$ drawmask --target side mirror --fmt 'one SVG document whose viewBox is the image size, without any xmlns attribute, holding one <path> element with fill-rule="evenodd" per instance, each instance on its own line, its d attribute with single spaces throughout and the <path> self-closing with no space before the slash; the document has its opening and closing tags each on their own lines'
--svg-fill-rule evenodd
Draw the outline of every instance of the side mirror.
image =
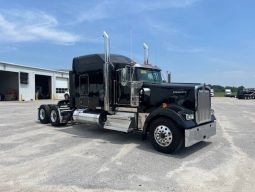
<svg viewBox="0 0 255 192">
<path fill-rule="evenodd" d="M 128 68 L 122 68 L 121 71 L 121 80 L 120 78 L 121 82 L 122 87 L 123 86 L 127 86 L 128 82 Z"/>
</svg>

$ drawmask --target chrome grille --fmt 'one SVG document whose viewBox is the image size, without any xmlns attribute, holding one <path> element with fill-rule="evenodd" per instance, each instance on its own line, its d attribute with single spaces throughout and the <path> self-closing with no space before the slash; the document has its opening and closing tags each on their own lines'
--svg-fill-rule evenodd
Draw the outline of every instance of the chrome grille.
<svg viewBox="0 0 255 192">
<path fill-rule="evenodd" d="M 210 91 L 207 89 L 199 89 L 197 92 L 197 104 L 196 117 L 196 121 L 199 125 L 200 124 L 211 121 L 211 106 L 210 95 Z"/>
</svg>

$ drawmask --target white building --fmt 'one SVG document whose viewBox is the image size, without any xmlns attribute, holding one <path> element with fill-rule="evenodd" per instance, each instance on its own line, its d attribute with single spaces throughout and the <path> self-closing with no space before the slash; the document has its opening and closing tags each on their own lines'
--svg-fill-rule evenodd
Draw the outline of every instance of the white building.
<svg viewBox="0 0 255 192">
<path fill-rule="evenodd" d="M 69 87 L 69 73 L 66 71 L 62 71 L 52 70 L 34 67 L 15 64 L 10 63 L 0 62 L 0 100 L 11 100 L 28 101 L 38 99 L 64 99 L 64 92 L 68 91 Z"/>
</svg>

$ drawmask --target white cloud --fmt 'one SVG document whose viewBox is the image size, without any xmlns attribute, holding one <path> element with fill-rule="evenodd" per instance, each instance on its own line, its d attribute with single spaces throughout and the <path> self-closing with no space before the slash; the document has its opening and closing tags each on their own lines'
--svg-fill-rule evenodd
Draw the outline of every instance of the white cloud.
<svg viewBox="0 0 255 192">
<path fill-rule="evenodd" d="M 86 11 L 85 12 L 83 8 L 81 13 L 78 12 L 78 17 L 76 21 L 73 23 L 87 22 L 91 22 L 110 18 L 114 18 L 125 15 L 125 16 L 135 14 L 140 14 L 141 12 L 152 11 L 156 11 L 164 9 L 179 8 L 187 7 L 201 0 L 159 0 L 155 1 L 139 0 L 133 1 L 125 0 L 121 1 L 113 0 L 105 0 L 103 1 L 99 1 L 95 4 L 92 6 L 87 7 Z"/>
<path fill-rule="evenodd" d="M 0 48 L 0 53 L 5 53 L 13 51 L 16 51 L 17 49 L 17 47 L 13 46 L 3 46 L 1 47 Z"/>
<path fill-rule="evenodd" d="M 140 10 L 144 11 L 151 10 L 169 9 L 170 8 L 179 8 L 186 7 L 198 2 L 200 0 L 161 0 L 150 2 L 141 0 L 143 1 L 137 1 Z"/>
<path fill-rule="evenodd" d="M 200 53 L 205 52 L 206 50 L 202 48 L 192 47 L 185 47 L 181 46 L 183 47 L 176 46 L 172 44 L 169 44 L 165 43 L 165 48 L 166 46 L 167 51 L 171 52 L 182 53 L 189 53 L 187 54 Z"/>
<path fill-rule="evenodd" d="M 190 54 L 195 53 L 200 53 L 206 51 L 204 49 L 200 48 L 167 48 L 167 50 L 171 52 L 184 53 L 192 53 Z"/>
<path fill-rule="evenodd" d="M 45 13 L 40 11 L 12 10 L 13 11 L 5 11 L 0 13 L 0 42 L 17 42 L 38 41 L 45 40 L 50 41 L 61 44 L 71 44 L 77 42 L 80 38 L 79 36 L 63 30 L 59 29 L 59 25 L 58 20 L 54 17 Z"/>
<path fill-rule="evenodd" d="M 104 19 L 109 17 L 110 15 L 110 11 L 108 10 L 107 12 L 107 8 L 109 4 L 107 1 L 102 1 L 102 2 L 95 5 L 95 6 L 88 9 L 79 15 L 76 22 L 78 23 L 82 22 L 87 21 L 91 22 Z"/>
<path fill-rule="evenodd" d="M 149 32 L 158 36 L 159 33 L 161 37 L 165 37 L 165 40 L 172 39 L 173 36 L 180 36 L 183 38 L 190 38 L 190 36 L 176 27 L 175 24 L 174 24 L 169 21 L 163 21 L 162 19 L 158 18 L 153 18 L 148 16 L 144 19 L 145 23 L 148 27 L 147 27 Z"/>
</svg>

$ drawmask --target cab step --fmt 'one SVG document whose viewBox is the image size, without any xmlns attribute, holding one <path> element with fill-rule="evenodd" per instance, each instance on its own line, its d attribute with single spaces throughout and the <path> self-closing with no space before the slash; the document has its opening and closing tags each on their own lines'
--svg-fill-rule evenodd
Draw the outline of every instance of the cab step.
<svg viewBox="0 0 255 192">
<path fill-rule="evenodd" d="M 127 133 L 132 131 L 133 130 L 135 126 L 136 118 L 135 113 L 119 112 L 118 112 L 113 115 L 109 115 L 107 116 L 107 120 L 104 125 L 105 130 L 106 129 L 118 131 Z"/>
</svg>

